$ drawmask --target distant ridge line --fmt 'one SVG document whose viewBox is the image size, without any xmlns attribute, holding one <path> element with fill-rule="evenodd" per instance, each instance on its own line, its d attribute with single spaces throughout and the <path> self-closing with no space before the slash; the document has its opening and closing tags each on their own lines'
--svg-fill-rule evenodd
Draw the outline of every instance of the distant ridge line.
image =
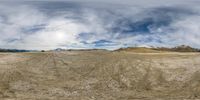
<svg viewBox="0 0 200 100">
<path fill-rule="evenodd" d="M 0 49 L 0 52 L 30 52 L 32 50 L 26 50 L 14 49 Z"/>
<path fill-rule="evenodd" d="M 133 47 L 121 48 L 114 51 L 127 51 L 136 52 L 140 52 L 144 53 L 147 52 L 145 53 L 154 52 L 152 53 L 161 52 L 200 52 L 200 49 L 195 48 L 185 45 L 179 45 L 181 46 L 171 47 L 173 48 L 161 47 L 153 47 L 149 48 L 145 47 Z"/>
</svg>

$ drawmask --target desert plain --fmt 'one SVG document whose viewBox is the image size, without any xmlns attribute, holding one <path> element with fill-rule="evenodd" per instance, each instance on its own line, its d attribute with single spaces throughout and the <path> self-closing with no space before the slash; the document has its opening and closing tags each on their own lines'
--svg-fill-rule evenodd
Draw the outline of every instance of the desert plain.
<svg viewBox="0 0 200 100">
<path fill-rule="evenodd" d="M 37 52 L 15 53 L 0 53 L 0 100 L 200 100 L 200 53 L 181 53 L 175 52 L 153 53 L 144 53 L 124 52 L 100 50 L 92 50 L 90 51 L 63 51 L 57 52 L 53 51 L 47 52 Z"/>
</svg>

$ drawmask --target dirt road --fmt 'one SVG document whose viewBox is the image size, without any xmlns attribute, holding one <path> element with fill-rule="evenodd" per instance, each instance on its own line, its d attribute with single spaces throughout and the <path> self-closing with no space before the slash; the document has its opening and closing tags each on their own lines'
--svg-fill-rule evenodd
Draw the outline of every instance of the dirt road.
<svg viewBox="0 0 200 100">
<path fill-rule="evenodd" d="M 200 99 L 200 54 L 194 53 L 142 53 L 120 52 L 98 51 L 68 51 L 64 52 L 46 52 L 42 53 L 38 52 L 26 53 L 0 53 L 0 100 L 181 100 L 185 99 L 187 100 Z"/>
</svg>

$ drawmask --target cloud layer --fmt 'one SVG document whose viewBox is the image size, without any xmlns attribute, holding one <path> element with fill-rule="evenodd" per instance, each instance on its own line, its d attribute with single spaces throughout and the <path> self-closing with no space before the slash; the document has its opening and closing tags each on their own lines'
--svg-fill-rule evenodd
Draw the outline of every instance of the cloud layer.
<svg viewBox="0 0 200 100">
<path fill-rule="evenodd" d="M 0 7 L 0 48 L 32 49 L 36 49 L 39 50 L 44 49 L 67 48 L 79 49 L 80 48 L 95 48 L 114 49 L 122 47 L 146 45 L 151 46 L 174 46 L 184 44 L 200 48 L 200 23 L 199 25 L 200 17 L 200 7 L 197 6 L 200 4 L 197 0 L 184 0 L 186 1 L 178 0 L 167 0 L 163 1 L 151 0 L 147 2 L 136 0 L 126 0 L 123 4 L 119 0 L 103 1 L 98 1 L 100 0 L 92 1 L 88 0 L 84 2 L 78 0 L 72 1 L 55 1 L 51 0 L 49 1 L 29 1 L 1 2 Z"/>
</svg>

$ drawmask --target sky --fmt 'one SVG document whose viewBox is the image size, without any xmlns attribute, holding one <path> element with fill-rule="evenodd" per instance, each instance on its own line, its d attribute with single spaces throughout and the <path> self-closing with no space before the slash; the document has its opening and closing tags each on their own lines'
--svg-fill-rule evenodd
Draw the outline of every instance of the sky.
<svg viewBox="0 0 200 100">
<path fill-rule="evenodd" d="M 196 48 L 200 48 L 200 0 L 36 0 L 32 1 L 28 0 L 0 0 L 0 48 L 13 49 L 42 50 L 47 50 L 59 48 L 70 49 L 91 49 L 95 48 L 100 49 L 107 49 L 111 50 L 124 47 L 143 46 L 148 47 L 152 46 L 157 47 L 171 47 L 184 44 L 185 45 L 189 45 Z"/>
</svg>

